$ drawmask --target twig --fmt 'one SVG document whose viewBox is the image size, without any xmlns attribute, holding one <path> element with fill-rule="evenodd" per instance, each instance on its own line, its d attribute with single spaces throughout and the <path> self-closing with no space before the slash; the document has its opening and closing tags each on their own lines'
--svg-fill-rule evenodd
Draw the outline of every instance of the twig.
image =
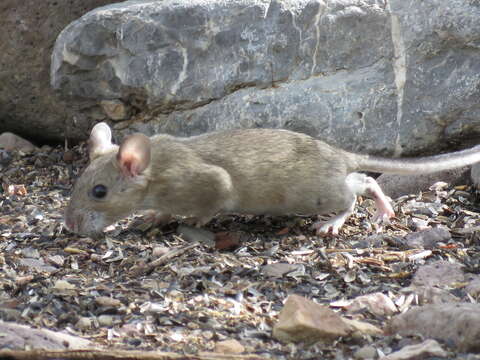
<svg viewBox="0 0 480 360">
<path fill-rule="evenodd" d="M 261 357 L 254 355 L 240 355 L 213 353 L 201 353 L 197 355 L 187 355 L 168 352 L 146 351 L 103 350 L 41 350 L 40 349 L 27 351 L 5 350 L 0 350 L 0 359 L 25 360 L 51 360 L 55 359 L 78 360 L 181 360 L 262 360 Z"/>
<path fill-rule="evenodd" d="M 191 244 L 181 248 L 176 248 L 171 250 L 157 259 L 150 262 L 150 263 L 133 267 L 130 271 L 130 275 L 138 276 L 149 272 L 153 270 L 154 268 L 164 264 L 169 260 L 177 256 L 181 255 L 191 249 L 201 245 L 197 242 Z"/>
</svg>

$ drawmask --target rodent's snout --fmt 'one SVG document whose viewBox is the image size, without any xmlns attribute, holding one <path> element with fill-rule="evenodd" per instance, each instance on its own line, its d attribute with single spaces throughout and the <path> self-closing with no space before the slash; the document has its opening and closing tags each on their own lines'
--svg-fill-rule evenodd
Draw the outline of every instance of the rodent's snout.
<svg viewBox="0 0 480 360">
<path fill-rule="evenodd" d="M 104 229 L 105 225 L 103 221 L 103 217 L 98 213 L 86 211 L 85 209 L 78 210 L 74 211 L 71 207 L 67 207 L 64 214 L 64 223 L 66 228 L 71 232 L 81 236 L 87 236 L 95 238 L 102 234 Z"/>
<path fill-rule="evenodd" d="M 76 226 L 76 221 L 75 223 L 74 217 L 69 207 L 66 208 L 64 215 L 64 222 L 66 226 L 67 229 L 72 232 L 77 233 L 78 231 L 78 226 Z"/>
<path fill-rule="evenodd" d="M 68 230 L 74 232 L 73 227 L 74 229 L 74 223 L 71 219 L 67 218 L 65 218 L 65 225 Z"/>
</svg>

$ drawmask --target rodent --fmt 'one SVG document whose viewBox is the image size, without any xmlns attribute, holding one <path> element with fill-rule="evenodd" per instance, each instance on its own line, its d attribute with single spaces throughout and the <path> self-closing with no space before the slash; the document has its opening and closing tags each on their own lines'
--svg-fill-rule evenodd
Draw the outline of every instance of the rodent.
<svg viewBox="0 0 480 360">
<path fill-rule="evenodd" d="M 357 195 L 368 195 L 376 201 L 378 219 L 394 217 L 392 206 L 374 179 L 356 171 L 366 171 L 405 174 L 430 173 L 480 162 L 480 146 L 457 152 L 421 158 L 391 159 L 352 153 L 334 147 L 307 135 L 286 130 L 272 129 L 249 129 L 221 131 L 181 139 L 168 135 L 157 135 L 150 137 L 137 133 L 126 137 L 119 147 L 111 143 L 111 128 L 105 123 L 99 123 L 91 130 L 89 155 L 90 162 L 76 182 L 65 215 L 66 227 L 74 232 L 94 237 L 100 234 L 105 227 L 137 211 L 154 210 L 162 216 L 177 215 L 195 218 L 198 225 L 203 225 L 218 213 L 270 214 L 323 214 L 338 212 L 328 222 L 314 224 L 319 233 L 337 233 L 354 208 Z"/>
</svg>

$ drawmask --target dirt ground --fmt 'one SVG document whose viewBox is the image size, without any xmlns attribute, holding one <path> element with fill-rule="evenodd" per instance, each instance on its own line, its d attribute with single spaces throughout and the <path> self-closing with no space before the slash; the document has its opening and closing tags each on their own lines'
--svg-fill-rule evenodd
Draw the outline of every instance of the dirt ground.
<svg viewBox="0 0 480 360">
<path fill-rule="evenodd" d="M 399 336 L 358 336 L 338 339 L 328 343 L 304 344 L 282 343 L 272 338 L 272 330 L 288 294 L 297 294 L 328 306 L 339 301 L 377 292 L 388 295 L 403 311 L 420 300 L 400 303 L 408 294 L 408 287 L 418 267 L 440 259 L 462 264 L 463 271 L 474 274 L 479 272 L 480 253 L 479 246 L 480 207 L 476 192 L 467 184 L 455 188 L 440 184 L 426 192 L 403 197 L 393 201 L 397 216 L 381 229 L 371 223 L 374 208 L 372 200 L 360 199 L 359 205 L 338 236 L 317 236 L 310 227 L 315 218 L 299 216 L 283 217 L 227 215 L 217 217 L 202 230 L 186 227 L 179 218 L 161 227 L 152 227 L 138 216 L 119 222 L 100 239 L 80 237 L 69 232 L 63 227 L 63 214 L 73 182 L 85 164 L 86 154 L 84 145 L 65 152 L 62 148 L 45 148 L 33 154 L 0 152 L 2 190 L 0 197 L 0 320 L 79 335 L 104 349 L 155 350 L 189 355 L 213 351 L 219 342 L 235 338 L 243 347 L 243 353 L 271 359 L 338 359 L 361 358 L 358 351 L 369 346 L 387 355 L 418 339 Z M 429 227 L 442 227 L 451 236 L 430 241 L 420 237 L 420 247 L 413 244 L 411 235 Z M 390 318 L 367 311 L 347 315 L 343 309 L 332 307 L 346 315 L 383 328 Z M 461 300 L 472 301 L 460 285 L 450 292 Z M 453 346 L 442 344 L 452 357 L 461 356 Z M 284 264 L 274 271 L 270 264 Z"/>
</svg>

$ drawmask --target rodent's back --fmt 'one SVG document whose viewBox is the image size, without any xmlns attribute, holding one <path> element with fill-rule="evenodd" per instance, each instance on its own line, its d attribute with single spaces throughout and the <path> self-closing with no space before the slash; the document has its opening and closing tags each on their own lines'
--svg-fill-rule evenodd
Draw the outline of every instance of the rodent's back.
<svg viewBox="0 0 480 360">
<path fill-rule="evenodd" d="M 242 130 L 223 131 L 180 140 L 195 152 L 204 162 L 221 167 L 230 174 L 238 199 L 237 209 L 231 209 L 239 212 L 283 214 L 288 212 L 307 213 L 318 211 L 318 199 L 313 198 L 321 193 L 326 204 L 335 201 L 329 190 L 346 176 L 348 169 L 342 150 L 334 148 L 307 135 L 284 130 L 264 129 L 246 129 Z"/>
<path fill-rule="evenodd" d="M 188 138 L 179 138 L 180 141 L 193 149 L 205 162 L 213 162 L 218 165 L 223 164 L 227 166 L 237 165 L 242 166 L 246 163 L 236 164 L 231 164 L 230 159 L 239 159 L 247 161 L 252 161 L 256 167 L 263 162 L 274 162 L 304 159 L 307 157 L 324 157 L 330 159 L 330 154 L 323 154 L 318 151 L 318 141 L 308 135 L 292 132 L 287 130 L 271 129 L 240 129 L 215 132 Z M 331 153 L 333 148 L 329 147 Z"/>
</svg>

